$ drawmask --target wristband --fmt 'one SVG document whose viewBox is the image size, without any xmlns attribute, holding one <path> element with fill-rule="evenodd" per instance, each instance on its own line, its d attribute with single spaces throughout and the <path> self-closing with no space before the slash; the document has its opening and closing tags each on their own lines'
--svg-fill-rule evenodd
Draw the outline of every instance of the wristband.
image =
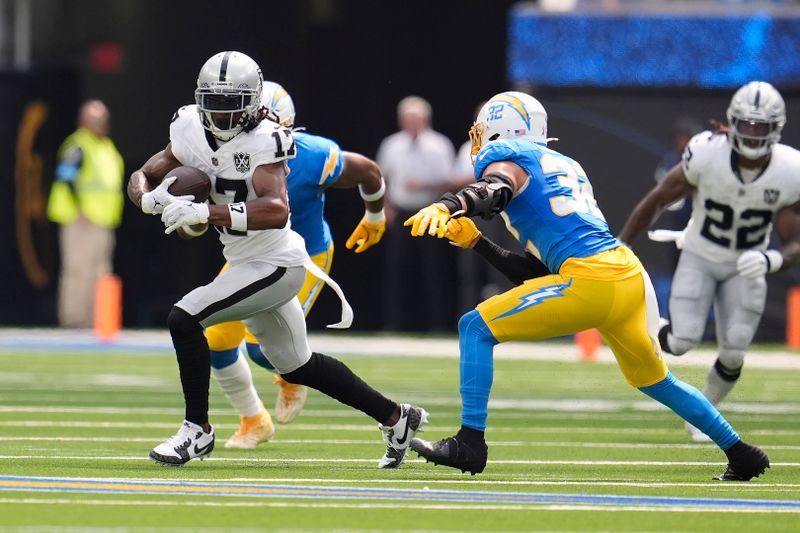
<svg viewBox="0 0 800 533">
<path fill-rule="evenodd" d="M 246 205 L 243 201 L 238 203 L 228 204 L 231 222 L 230 229 L 238 231 L 247 231 L 247 210 Z"/>
<path fill-rule="evenodd" d="M 207 223 L 203 225 L 203 229 L 198 231 L 193 229 L 191 226 L 187 225 L 180 228 L 187 236 L 193 237 L 197 237 L 203 235 L 208 229 L 208 225 Z"/>
<path fill-rule="evenodd" d="M 384 179 L 381 176 L 381 184 L 379 190 L 373 193 L 366 193 L 363 188 L 363 186 L 359 183 L 359 192 L 362 199 L 367 202 L 371 202 L 376 201 L 383 198 L 386 188 Z"/>
<path fill-rule="evenodd" d="M 366 209 L 363 217 L 365 221 L 371 224 L 378 224 L 385 221 L 385 214 L 384 209 L 379 210 L 381 211 L 376 212 L 372 212 Z"/>
<path fill-rule="evenodd" d="M 762 252 L 767 260 L 767 269 L 769 273 L 774 273 L 778 271 L 782 267 L 783 263 L 783 257 L 780 251 L 772 249 Z"/>
</svg>

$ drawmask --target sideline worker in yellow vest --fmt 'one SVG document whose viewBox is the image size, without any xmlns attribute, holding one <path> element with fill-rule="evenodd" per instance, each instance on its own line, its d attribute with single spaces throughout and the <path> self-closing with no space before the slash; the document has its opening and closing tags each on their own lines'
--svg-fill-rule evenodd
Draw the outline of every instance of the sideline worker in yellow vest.
<svg viewBox="0 0 800 533">
<path fill-rule="evenodd" d="M 67 327 L 91 327 L 93 323 L 93 312 L 96 282 L 100 277 L 111 273 L 114 247 L 114 229 L 120 224 L 124 202 L 122 189 L 123 185 L 124 161 L 109 136 L 110 115 L 106 106 L 99 100 L 89 100 L 82 105 L 79 112 L 78 129 L 63 142 L 59 150 L 55 176 L 48 203 L 48 218 L 60 225 L 61 268 L 58 297 L 58 314 L 60 325 Z"/>
</svg>

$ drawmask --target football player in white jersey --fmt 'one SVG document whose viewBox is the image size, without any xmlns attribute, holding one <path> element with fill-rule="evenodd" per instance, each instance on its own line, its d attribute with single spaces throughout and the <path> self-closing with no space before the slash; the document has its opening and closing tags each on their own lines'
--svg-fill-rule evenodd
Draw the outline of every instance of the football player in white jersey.
<svg viewBox="0 0 800 533">
<path fill-rule="evenodd" d="M 658 336 L 663 350 L 676 355 L 685 354 L 701 341 L 710 307 L 714 304 L 719 351 L 717 360 L 708 373 L 704 393 L 715 406 L 726 397 L 740 377 L 746 351 L 752 341 L 764 309 L 767 289 L 765 275 L 796 265 L 800 259 L 800 151 L 778 142 L 786 120 L 785 104 L 779 92 L 769 83 L 754 80 L 736 91 L 727 110 L 728 126 L 702 132 L 691 139 L 680 162 L 668 172 L 663 180 L 641 200 L 629 217 L 618 238 L 631 243 L 640 232 L 652 225 L 667 206 L 688 194 L 692 195 L 692 217 L 684 232 L 650 232 L 653 240 L 674 240 L 682 250 L 673 280 L 669 304 L 669 321 L 665 320 Z M 773 225 L 781 241 L 780 249 L 767 249 Z M 694 441 L 708 440 L 706 436 L 687 423 L 687 428 Z"/>
<path fill-rule="evenodd" d="M 199 233 L 205 224 L 213 224 L 219 232 L 229 268 L 206 285 L 194 289 L 174 305 L 167 320 L 176 353 L 186 407 L 185 419 L 179 431 L 149 452 L 152 460 L 165 465 L 181 465 L 192 459 L 208 457 L 214 447 L 214 430 L 208 419 L 210 355 L 203 329 L 218 323 L 241 320 L 260 342 L 261 350 L 285 381 L 309 386 L 363 412 L 377 420 L 388 444 L 384 460 L 399 466 L 406 457 L 409 441 L 427 420 L 427 413 L 419 407 L 393 402 L 371 388 L 337 359 L 311 351 L 307 341 L 304 313 L 296 296 L 303 282 L 307 267 L 338 291 L 343 304 L 343 319 L 336 327 L 348 327 L 353 315 L 336 285 L 309 260 L 302 237 L 290 229 L 286 179 L 287 160 L 295 156 L 295 146 L 291 131 L 271 121 L 257 121 L 263 80 L 259 66 L 244 53 L 229 51 L 214 55 L 201 67 L 195 94 L 196 105 L 185 106 L 176 113 L 170 127 L 170 143 L 131 175 L 128 185 L 128 197 L 147 214 L 160 214 L 169 234 L 178 229 L 190 235 Z M 175 181 L 168 172 L 181 165 L 193 166 L 206 172 L 212 180 L 210 203 L 198 203 L 189 198 L 172 196 L 166 189 Z"/>
</svg>

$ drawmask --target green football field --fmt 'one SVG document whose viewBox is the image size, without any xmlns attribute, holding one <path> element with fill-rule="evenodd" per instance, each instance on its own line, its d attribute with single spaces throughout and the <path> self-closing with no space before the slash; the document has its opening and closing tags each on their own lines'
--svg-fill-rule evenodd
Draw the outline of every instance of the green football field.
<svg viewBox="0 0 800 533">
<path fill-rule="evenodd" d="M 714 445 L 690 443 L 680 420 L 626 384 L 615 365 L 607 362 L 505 359 L 496 360 L 488 433 L 490 461 L 483 475 L 472 476 L 411 457 L 399 471 L 383 471 L 375 467 L 384 447 L 373 420 L 313 391 L 302 414 L 255 451 L 230 451 L 222 446 L 238 424 L 215 382 L 211 391 L 212 420 L 217 430 L 217 447 L 211 459 L 190 462 L 183 468 L 159 467 L 146 458 L 150 449 L 178 429 L 183 413 L 175 356 L 166 350 L 32 350 L 4 347 L 0 357 L 0 531 L 143 531 L 162 530 L 223 531 L 520 531 L 755 532 L 800 530 L 800 371 L 799 367 L 749 368 L 722 410 L 744 438 L 762 446 L 770 454 L 772 469 L 751 483 L 719 483 L 710 479 L 724 470 L 725 457 Z M 384 355 L 342 357 L 357 373 L 390 397 L 423 405 L 432 415 L 423 437 L 435 440 L 453 433 L 459 424 L 458 361 L 451 357 Z M 702 387 L 705 366 L 674 366 L 675 375 Z M 269 406 L 277 393 L 268 374 L 256 368 L 258 387 Z M 380 337 L 363 340 L 376 355 L 383 351 Z"/>
</svg>

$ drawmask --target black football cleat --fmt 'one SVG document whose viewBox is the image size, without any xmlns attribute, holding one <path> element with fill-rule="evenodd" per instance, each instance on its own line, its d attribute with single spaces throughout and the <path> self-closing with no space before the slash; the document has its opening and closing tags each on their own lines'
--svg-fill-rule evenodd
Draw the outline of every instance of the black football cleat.
<svg viewBox="0 0 800 533">
<path fill-rule="evenodd" d="M 732 447 L 726 451 L 729 461 L 726 471 L 722 474 L 714 477 L 713 480 L 724 481 L 748 481 L 764 473 L 766 469 L 770 467 L 769 459 L 766 453 L 759 448 L 742 441 L 740 441 Z"/>
<path fill-rule="evenodd" d="M 476 439 L 468 441 L 458 434 L 435 442 L 431 442 L 416 438 L 411 441 L 410 447 L 428 462 L 432 462 L 436 465 L 449 466 L 474 475 L 483 471 L 487 463 L 488 449 L 485 441 Z"/>
</svg>

